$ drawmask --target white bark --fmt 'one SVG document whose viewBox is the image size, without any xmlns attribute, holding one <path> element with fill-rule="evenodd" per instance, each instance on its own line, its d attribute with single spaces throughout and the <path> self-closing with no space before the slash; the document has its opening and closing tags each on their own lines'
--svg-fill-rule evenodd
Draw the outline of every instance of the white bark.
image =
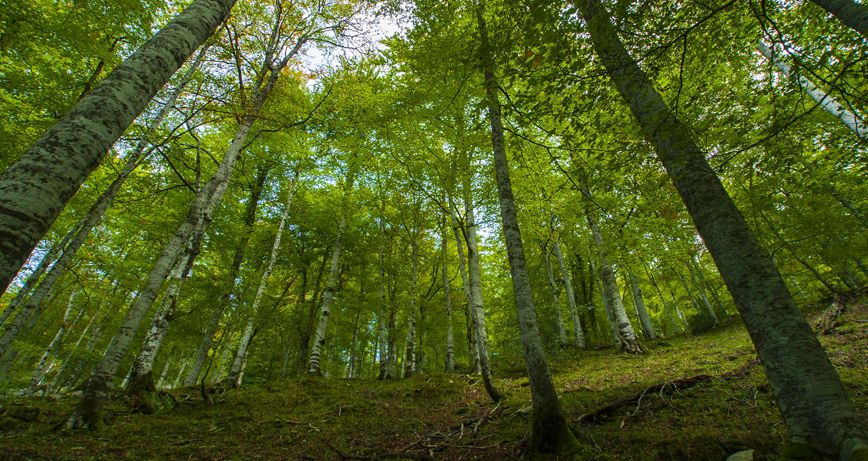
<svg viewBox="0 0 868 461">
<path fill-rule="evenodd" d="M 445 217 L 441 220 L 441 244 L 442 266 L 442 279 L 444 290 L 444 300 L 446 315 L 446 372 L 454 371 L 454 346 L 452 318 L 452 308 L 451 293 L 448 274 L 448 234 Z"/>
<path fill-rule="evenodd" d="M 826 93 L 815 85 L 809 79 L 802 75 L 793 72 L 789 65 L 782 60 L 764 43 L 761 40 L 758 44 L 758 51 L 785 75 L 789 78 L 796 80 L 803 90 L 819 105 L 830 114 L 841 121 L 849 129 L 860 138 L 864 140 L 868 138 L 868 127 L 853 113 L 839 103 L 830 95 Z"/>
<path fill-rule="evenodd" d="M 149 126 L 144 136 L 127 156 L 127 160 L 124 167 L 109 187 L 96 201 L 64 240 L 69 239 L 60 256 L 24 304 L 20 312 L 7 328 L 0 342 L 0 359 L 4 356 L 14 340 L 28 321 L 37 319 L 44 306 L 49 304 L 52 298 L 52 290 L 56 282 L 72 262 L 77 252 L 86 241 L 91 231 L 100 221 L 125 181 L 147 155 L 145 151 L 149 141 L 157 130 L 191 78 L 202 62 L 209 46 L 207 44 L 200 52 Z"/>
<path fill-rule="evenodd" d="M 630 284 L 637 312 L 645 338 L 651 340 L 656 339 L 657 335 L 654 329 L 652 321 L 646 308 L 640 286 L 637 282 L 635 277 L 632 272 L 628 271 L 628 280 Z"/>
<path fill-rule="evenodd" d="M 624 308 L 618 287 L 614 271 L 608 260 L 608 256 L 601 232 L 595 218 L 588 210 L 586 217 L 593 236 L 598 257 L 604 294 L 611 317 L 617 330 L 618 338 L 627 352 L 634 353 L 641 353 L 637 338 Z"/>
<path fill-rule="evenodd" d="M 0 245 L 0 289 L 5 290 L 12 278 L 62 210 L 66 203 L 88 176 L 99 164 L 114 143 L 183 63 L 216 29 L 227 16 L 236 0 L 196 0 L 118 67 L 77 104 L 17 161 L 0 176 Z"/>
<path fill-rule="evenodd" d="M 565 288 L 565 293 L 568 303 L 570 316 L 572 317 L 573 329 L 573 337 L 575 344 L 578 348 L 585 348 L 585 341 L 582 329 L 580 317 L 570 277 L 560 245 L 558 241 L 553 241 L 553 251 L 557 259 L 559 265 L 562 278 Z"/>
<path fill-rule="evenodd" d="M 281 244 L 282 237 L 290 211 L 293 197 L 298 178 L 298 171 L 293 178 L 289 188 L 286 202 L 284 208 L 273 243 L 268 264 L 261 277 L 252 306 L 249 313 L 248 321 L 242 334 L 234 359 L 232 368 L 228 379 L 232 385 L 240 386 L 243 370 L 243 365 L 245 361 L 249 345 L 255 329 L 255 323 L 258 309 L 264 295 L 268 280 L 273 270 Z"/>
<path fill-rule="evenodd" d="M 558 343 L 560 347 L 564 347 L 568 345 L 568 341 L 566 333 L 565 326 L 561 309 L 559 295 L 559 290 L 555 280 L 548 250 L 545 245 L 540 245 L 541 250 L 544 260 L 553 308 L 555 312 L 556 330 L 558 338 Z"/>
<path fill-rule="evenodd" d="M 450 205 L 451 220 L 456 242 L 456 247 L 459 263 L 459 271 L 462 282 L 462 288 L 465 299 L 465 315 L 468 346 L 468 366 L 475 372 L 479 372 L 479 352 L 476 342 L 476 327 L 474 317 L 472 314 L 472 298 L 470 290 L 470 284 L 466 266 L 464 248 L 465 243 L 462 235 L 465 231 L 465 227 L 460 224 L 457 214 L 454 208 Z"/>
<path fill-rule="evenodd" d="M 417 302 L 418 292 L 418 266 L 419 250 L 415 235 L 411 235 L 412 240 L 411 285 L 409 295 L 408 331 L 405 346 L 404 377 L 408 378 L 412 376 L 416 373 L 416 347 L 417 319 L 417 313 L 418 307 Z M 416 228 L 409 231 L 415 234 Z"/>
<path fill-rule="evenodd" d="M 30 389 L 31 393 L 36 391 L 43 380 L 48 360 L 50 356 L 60 344 L 65 335 L 66 330 L 69 323 L 71 313 L 73 309 L 77 290 L 73 289 L 68 300 L 66 309 L 59 328 L 51 342 L 41 357 L 34 372 L 31 380 Z"/>
</svg>

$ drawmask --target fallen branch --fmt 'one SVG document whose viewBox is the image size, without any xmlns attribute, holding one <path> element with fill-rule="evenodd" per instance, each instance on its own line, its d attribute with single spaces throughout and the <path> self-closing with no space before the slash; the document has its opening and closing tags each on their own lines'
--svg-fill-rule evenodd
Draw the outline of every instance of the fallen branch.
<svg viewBox="0 0 868 461">
<path fill-rule="evenodd" d="M 637 414 L 644 396 L 651 393 L 657 393 L 662 397 L 693 386 L 716 379 L 721 379 L 725 380 L 744 377 L 750 367 L 760 362 L 758 360 L 754 360 L 739 368 L 715 377 L 710 375 L 702 374 L 687 378 L 655 384 L 627 397 L 621 398 L 610 403 L 578 417 L 574 422 L 592 424 L 598 424 L 608 419 L 617 411 L 623 407 L 636 403 L 636 409 L 622 420 L 622 428 L 626 419 Z"/>
</svg>

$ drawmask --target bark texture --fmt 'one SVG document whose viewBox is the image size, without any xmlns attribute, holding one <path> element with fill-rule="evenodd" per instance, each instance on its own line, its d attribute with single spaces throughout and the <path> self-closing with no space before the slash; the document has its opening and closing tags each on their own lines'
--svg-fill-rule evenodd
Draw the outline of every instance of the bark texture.
<svg viewBox="0 0 868 461">
<path fill-rule="evenodd" d="M 836 372 L 804 317 L 795 304 L 771 259 L 763 250 L 707 161 L 705 153 L 696 145 L 688 128 L 679 122 L 650 83 L 648 78 L 626 51 L 599 0 L 577 0 L 580 10 L 586 22 L 596 51 L 649 141 L 655 146 L 659 157 L 682 198 L 735 301 L 765 369 L 771 388 L 785 421 L 793 442 L 809 444 L 816 449 L 845 459 L 868 456 L 868 448 L 854 406 L 850 401 Z"/>
<path fill-rule="evenodd" d="M 553 242 L 553 252 L 557 259 L 565 289 L 565 295 L 568 301 L 569 311 L 572 320 L 573 330 L 573 339 L 575 346 L 582 349 L 586 346 L 579 313 L 572 284 L 569 273 L 559 241 Z"/>
<path fill-rule="evenodd" d="M 578 443 L 570 430 L 563 414 L 553 382 L 540 336 L 520 230 L 518 222 L 507 161 L 497 83 L 494 73 L 494 65 L 483 12 L 484 6 L 480 5 L 476 11 L 480 40 L 480 54 L 491 134 L 495 170 L 504 236 L 510 266 L 524 356 L 529 376 L 533 410 L 532 431 L 529 446 L 534 451 L 547 453 L 554 452 L 576 452 Z"/>
<path fill-rule="evenodd" d="M 552 299 L 552 303 L 555 313 L 556 331 L 558 338 L 558 343 L 561 348 L 566 347 L 568 343 L 563 316 L 561 311 L 559 295 L 559 290 L 554 277 L 549 252 L 545 245 L 541 245 L 541 250 L 544 260 L 550 292 Z"/>
<path fill-rule="evenodd" d="M 135 53 L 123 62 L 40 139 L 14 164 L 0 176 L 0 284 L 0 288 L 5 289 L 67 202 L 93 170 L 97 167 L 110 148 L 159 90 L 201 44 L 214 33 L 217 27 L 227 16 L 236 0 L 195 0 Z"/>
<path fill-rule="evenodd" d="M 868 7 L 863 3 L 858 3 L 852 0 L 811 0 L 816 4 L 840 20 L 846 25 L 864 36 L 868 36 Z"/>
</svg>

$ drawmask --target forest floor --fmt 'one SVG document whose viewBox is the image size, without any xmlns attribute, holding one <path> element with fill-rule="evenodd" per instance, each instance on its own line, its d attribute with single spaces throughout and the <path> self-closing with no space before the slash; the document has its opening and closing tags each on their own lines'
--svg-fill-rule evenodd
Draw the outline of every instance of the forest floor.
<svg viewBox="0 0 868 461">
<path fill-rule="evenodd" d="M 66 419 L 76 401 L 73 397 L 15 398 L 0 402 L 0 459 L 305 459 L 357 460 L 390 459 L 496 460 L 521 458 L 530 428 L 531 409 L 529 390 L 522 361 L 517 359 L 495 362 L 496 384 L 507 398 L 498 405 L 491 403 L 478 377 L 453 374 L 421 374 L 405 380 L 351 380 L 308 377 L 245 387 L 213 395 L 213 403 L 204 402 L 196 389 L 180 389 L 172 393 L 177 402 L 175 409 L 148 416 L 133 413 L 121 399 L 108 405 L 108 427 L 99 433 L 56 431 L 52 428 Z M 611 460 L 722 460 L 735 451 L 754 448 L 755 459 L 773 459 L 779 456 L 786 431 L 750 341 L 742 325 L 730 325 L 702 335 L 645 342 L 646 355 L 634 356 L 609 350 L 565 351 L 549 358 L 564 410 L 585 450 L 584 459 Z M 864 301 L 850 305 L 831 332 L 819 336 L 865 421 L 868 421 L 868 307 Z"/>
</svg>

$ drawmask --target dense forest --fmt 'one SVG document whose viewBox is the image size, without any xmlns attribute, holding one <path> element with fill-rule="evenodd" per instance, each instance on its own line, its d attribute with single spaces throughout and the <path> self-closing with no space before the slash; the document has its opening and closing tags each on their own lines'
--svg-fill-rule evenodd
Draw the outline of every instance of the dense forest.
<svg viewBox="0 0 868 461">
<path fill-rule="evenodd" d="M 579 0 L 564 2 L 489 0 L 191 0 L 0 0 L 0 278 L 0 459 L 516 459 L 868 459 L 868 211 L 865 163 L 868 150 L 868 7 L 855 0 Z"/>
</svg>

